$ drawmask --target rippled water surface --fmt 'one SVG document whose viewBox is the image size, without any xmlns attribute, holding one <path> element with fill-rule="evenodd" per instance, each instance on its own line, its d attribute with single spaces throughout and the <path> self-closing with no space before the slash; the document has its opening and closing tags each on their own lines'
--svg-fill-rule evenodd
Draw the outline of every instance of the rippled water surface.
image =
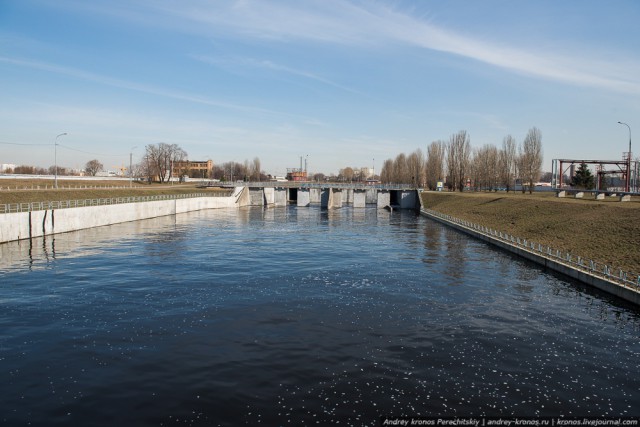
<svg viewBox="0 0 640 427">
<path fill-rule="evenodd" d="M 380 416 L 499 415 L 534 416 L 640 416 L 640 325 L 638 309 L 559 277 L 412 213 L 343 208 L 335 211 L 291 207 L 273 209 L 211 210 L 0 245 L 0 421 L 8 425 L 323 425 L 338 421 L 345 425 L 377 425 Z"/>
</svg>

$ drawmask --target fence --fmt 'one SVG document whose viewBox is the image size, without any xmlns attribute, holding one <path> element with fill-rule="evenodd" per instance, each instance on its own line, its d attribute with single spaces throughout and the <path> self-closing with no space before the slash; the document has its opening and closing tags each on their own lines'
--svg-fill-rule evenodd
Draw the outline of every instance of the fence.
<svg viewBox="0 0 640 427">
<path fill-rule="evenodd" d="M 624 287 L 638 291 L 640 290 L 640 275 L 634 275 L 620 269 L 614 273 L 610 267 L 604 264 L 600 264 L 593 260 L 587 259 L 557 250 L 551 247 L 523 239 L 477 224 L 431 210 L 427 209 L 421 209 L 427 214 L 458 225 L 477 233 L 544 258 L 560 263 L 577 270 L 585 272 L 615 283 Z"/>
<path fill-rule="evenodd" d="M 415 190 L 419 187 L 409 184 L 368 184 L 356 182 L 352 183 L 337 183 L 331 182 L 325 183 L 321 183 L 302 181 L 279 181 L 257 182 L 216 182 L 210 181 L 202 183 L 204 187 L 210 186 L 223 187 L 240 187 L 263 188 L 279 187 L 309 189 L 310 188 L 319 188 L 324 189 L 328 188 L 341 189 L 354 189 L 365 190 L 369 189 L 386 190 Z"/>
<path fill-rule="evenodd" d="M 5 213 L 28 212 L 32 211 L 61 209 L 82 207 L 106 205 L 133 203 L 156 201 L 181 199 L 203 197 L 228 197 L 229 193 L 191 193 L 189 194 L 167 195 L 141 196 L 119 197 L 110 198 L 88 199 L 57 201 L 35 202 L 7 204 L 0 204 L 0 214 Z"/>
<path fill-rule="evenodd" d="M 69 184 L 65 185 L 60 184 L 57 187 L 53 184 L 39 185 L 31 184 L 29 185 L 14 185 L 4 186 L 0 185 L 0 191 L 11 191 L 42 190 L 56 190 L 69 189 L 73 190 L 88 189 L 129 189 L 131 188 L 142 189 L 149 188 L 145 186 L 133 185 L 134 186 L 126 185 L 89 185 L 85 184 L 77 185 L 73 185 Z"/>
</svg>

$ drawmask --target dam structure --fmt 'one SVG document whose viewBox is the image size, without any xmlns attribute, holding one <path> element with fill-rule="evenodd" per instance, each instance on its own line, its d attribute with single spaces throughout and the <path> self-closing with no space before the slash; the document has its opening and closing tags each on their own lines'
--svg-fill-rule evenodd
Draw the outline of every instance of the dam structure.
<svg viewBox="0 0 640 427">
<path fill-rule="evenodd" d="M 414 186 L 393 184 L 375 185 L 368 185 L 356 183 L 343 184 L 339 183 L 280 182 L 236 182 L 234 183 L 210 183 L 205 186 L 244 188 L 248 192 L 240 197 L 242 205 L 259 206 L 285 206 L 293 203 L 299 207 L 305 207 L 315 205 L 330 209 L 339 208 L 346 205 L 358 208 L 374 205 L 379 209 L 420 209 L 419 189 Z"/>
<path fill-rule="evenodd" d="M 250 206 L 275 207 L 293 205 L 304 207 L 314 205 L 329 209 L 334 209 L 349 205 L 357 209 L 375 205 L 379 209 L 420 209 L 419 190 L 406 186 L 395 185 L 379 186 L 368 186 L 357 184 L 321 184 L 299 183 L 246 183 L 237 182 L 226 184 L 216 183 L 210 186 L 229 188 L 229 195 L 198 194 L 149 200 L 132 197 L 110 199 L 80 200 L 61 202 L 42 202 L 0 205 L 0 243 L 44 236 L 121 223 L 208 209 L 239 208 Z"/>
</svg>

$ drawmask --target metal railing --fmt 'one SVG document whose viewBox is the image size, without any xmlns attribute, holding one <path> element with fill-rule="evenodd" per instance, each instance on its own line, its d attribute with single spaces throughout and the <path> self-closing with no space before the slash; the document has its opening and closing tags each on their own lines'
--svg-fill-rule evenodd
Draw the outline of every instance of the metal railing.
<svg viewBox="0 0 640 427">
<path fill-rule="evenodd" d="M 204 186 L 226 187 L 224 188 L 235 187 L 272 188 L 275 187 L 298 188 L 323 188 L 346 189 L 367 189 L 390 190 L 414 190 L 418 188 L 414 185 L 408 184 L 377 184 L 353 183 L 322 183 L 295 181 L 280 181 L 258 182 L 215 182 L 211 181 L 203 183 Z"/>
<path fill-rule="evenodd" d="M 622 286 L 636 291 L 640 291 L 640 274 L 632 274 L 621 269 L 614 271 L 610 266 L 566 252 L 544 245 L 524 239 L 493 229 L 445 214 L 428 209 L 421 209 L 427 214 L 468 229 L 474 232 L 488 237 L 492 239 L 550 260 L 583 272 L 594 275 Z"/>
<path fill-rule="evenodd" d="M 98 189 L 106 189 L 110 190 L 123 189 L 129 189 L 133 188 L 138 189 L 144 189 L 149 187 L 137 185 L 130 186 L 128 185 L 94 185 L 82 184 L 74 185 L 66 184 L 61 184 L 56 187 L 52 184 L 38 185 L 34 184 L 24 185 L 14 185 L 16 184 L 6 186 L 0 185 L 0 191 L 28 191 L 51 190 L 64 190 L 62 189 L 73 190 Z M 1 180 L 0 183 L 3 184 Z"/>
<path fill-rule="evenodd" d="M 191 193 L 189 194 L 167 195 L 141 196 L 117 197 L 110 198 L 88 199 L 54 201 L 36 202 L 5 204 L 0 204 L 0 214 L 5 213 L 11 213 L 61 209 L 95 206 L 145 202 L 156 201 L 184 199 L 202 197 L 229 197 L 228 193 Z"/>
</svg>

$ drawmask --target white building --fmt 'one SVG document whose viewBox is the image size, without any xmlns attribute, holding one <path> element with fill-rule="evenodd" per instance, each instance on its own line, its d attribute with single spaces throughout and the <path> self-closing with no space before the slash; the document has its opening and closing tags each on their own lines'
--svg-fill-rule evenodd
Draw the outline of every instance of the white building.
<svg viewBox="0 0 640 427">
<path fill-rule="evenodd" d="M 360 169 L 360 173 L 361 173 L 363 178 L 366 179 L 372 178 L 374 174 L 374 169 L 369 167 L 363 167 Z"/>
</svg>

